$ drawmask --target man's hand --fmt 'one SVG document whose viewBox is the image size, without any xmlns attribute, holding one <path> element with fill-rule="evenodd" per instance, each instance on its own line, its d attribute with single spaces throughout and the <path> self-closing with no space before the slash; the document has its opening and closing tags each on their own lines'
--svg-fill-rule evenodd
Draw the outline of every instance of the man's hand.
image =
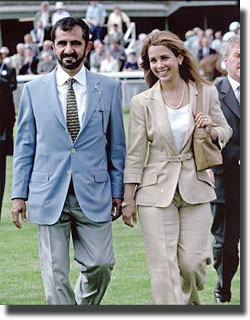
<svg viewBox="0 0 250 320">
<path fill-rule="evenodd" d="M 121 205 L 122 199 L 120 198 L 112 198 L 112 221 L 116 220 L 117 219 L 121 216 Z"/>
<path fill-rule="evenodd" d="M 11 214 L 12 212 L 12 220 L 16 227 L 19 229 L 21 228 L 21 224 L 19 221 L 19 215 L 21 214 L 22 221 L 26 222 L 26 207 L 25 200 L 23 199 L 13 199 L 12 204 L 12 209 Z"/>
</svg>

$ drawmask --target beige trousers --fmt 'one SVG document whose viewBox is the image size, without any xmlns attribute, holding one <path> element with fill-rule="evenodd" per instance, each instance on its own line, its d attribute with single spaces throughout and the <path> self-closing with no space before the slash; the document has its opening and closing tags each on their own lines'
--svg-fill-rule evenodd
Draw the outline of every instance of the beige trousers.
<svg viewBox="0 0 250 320">
<path fill-rule="evenodd" d="M 149 270 L 150 275 L 153 298 L 155 304 L 177 305 L 188 304 L 199 304 L 201 303 L 198 291 L 203 289 L 206 278 L 206 264 L 211 263 L 210 221 L 211 214 L 210 203 L 194 205 L 190 205 L 183 201 L 178 192 L 176 192 L 173 201 L 169 207 L 161 208 L 138 206 L 140 223 L 141 223 L 144 238 L 144 242 Z"/>
</svg>

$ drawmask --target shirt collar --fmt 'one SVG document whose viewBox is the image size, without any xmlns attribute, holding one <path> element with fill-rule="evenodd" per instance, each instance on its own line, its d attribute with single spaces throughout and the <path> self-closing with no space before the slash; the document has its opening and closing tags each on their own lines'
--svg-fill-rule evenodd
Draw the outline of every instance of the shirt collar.
<svg viewBox="0 0 250 320">
<path fill-rule="evenodd" d="M 70 77 L 62 68 L 58 62 L 58 67 L 56 73 L 56 77 L 57 85 L 59 86 L 63 86 L 67 81 Z M 82 67 L 78 73 L 73 77 L 77 82 L 83 86 L 86 86 L 86 70 L 84 66 L 82 66 Z"/>
<path fill-rule="evenodd" d="M 233 79 L 228 75 L 228 79 L 230 83 L 230 85 L 231 85 L 234 92 L 236 91 L 240 84 L 240 83 Z"/>
</svg>

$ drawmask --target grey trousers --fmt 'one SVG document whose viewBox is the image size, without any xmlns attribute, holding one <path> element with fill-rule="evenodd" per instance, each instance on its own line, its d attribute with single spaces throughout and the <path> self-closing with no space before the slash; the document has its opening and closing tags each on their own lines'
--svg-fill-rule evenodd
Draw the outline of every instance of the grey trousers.
<svg viewBox="0 0 250 320">
<path fill-rule="evenodd" d="M 199 293 L 198 291 L 203 289 L 206 279 L 206 264 L 211 263 L 210 223 L 210 218 L 211 212 L 209 203 L 194 205 L 187 204 L 180 196 L 178 192 L 176 192 L 172 203 L 167 208 L 162 208 L 139 206 L 139 217 L 142 228 L 147 259 L 150 276 L 153 299 L 155 304 L 177 305 L 190 304 L 201 304 Z"/>
<path fill-rule="evenodd" d="M 112 241 L 112 227 L 111 222 L 97 223 L 88 219 L 81 210 L 75 196 L 71 194 L 68 194 L 63 211 L 57 223 L 53 225 L 39 225 L 39 246 L 41 270 L 45 294 L 48 304 L 57 305 L 80 304 L 99 304 L 106 290 L 111 278 L 111 272 L 115 263 Z M 70 236 L 72 236 L 74 251 L 74 258 L 81 266 L 78 278 L 73 291 L 69 279 L 70 263 L 69 250 Z"/>
</svg>

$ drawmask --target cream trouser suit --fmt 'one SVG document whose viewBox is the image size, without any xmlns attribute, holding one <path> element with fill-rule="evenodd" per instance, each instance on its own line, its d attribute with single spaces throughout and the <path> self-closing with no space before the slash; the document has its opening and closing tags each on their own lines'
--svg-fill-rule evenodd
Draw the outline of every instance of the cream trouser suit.
<svg viewBox="0 0 250 320">
<path fill-rule="evenodd" d="M 153 298 L 155 304 L 166 304 L 170 305 L 183 304 L 200 304 L 200 300 L 198 290 L 202 290 L 206 279 L 206 264 L 210 262 L 211 251 L 210 250 L 210 207 L 209 203 L 194 205 L 190 205 L 184 202 L 177 191 L 170 206 L 163 208 L 159 208 L 139 206 L 139 217 L 143 232 L 148 266 L 150 275 Z"/>
<path fill-rule="evenodd" d="M 137 184 L 135 199 L 138 210 L 144 238 L 148 265 L 150 273 L 153 297 L 156 304 L 201 304 L 198 292 L 203 288 L 206 278 L 206 263 L 210 262 L 211 253 L 210 246 L 210 202 L 216 198 L 213 186 L 205 170 L 197 172 L 192 150 L 192 137 L 194 126 L 193 111 L 195 111 L 198 92 L 194 83 L 189 80 L 189 114 L 185 119 L 187 127 L 182 144 L 177 149 L 171 125 L 164 102 L 159 81 L 154 86 L 132 98 L 129 125 L 129 141 L 123 182 Z M 219 145 L 223 148 L 229 139 L 232 133 L 221 110 L 216 87 L 203 83 L 202 88 L 203 111 L 211 117 L 213 125 L 213 129 L 217 132 Z"/>
</svg>

